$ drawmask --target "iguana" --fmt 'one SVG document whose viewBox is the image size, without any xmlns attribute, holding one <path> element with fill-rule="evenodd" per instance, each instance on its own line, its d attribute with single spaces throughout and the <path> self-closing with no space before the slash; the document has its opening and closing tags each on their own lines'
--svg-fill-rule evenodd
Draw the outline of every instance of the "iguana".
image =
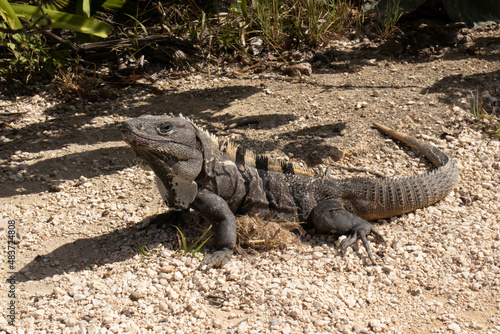
<svg viewBox="0 0 500 334">
<path fill-rule="evenodd" d="M 137 157 L 151 167 L 157 178 L 158 187 L 168 208 L 174 210 L 193 209 L 216 226 L 216 245 L 220 250 L 206 256 L 203 262 L 210 266 L 223 265 L 230 257 L 236 245 L 237 236 L 235 215 L 244 214 L 259 215 L 264 218 L 271 216 L 312 223 L 317 232 L 347 235 L 340 245 L 343 250 L 361 238 L 370 261 L 375 264 L 366 236 L 371 233 L 378 240 L 384 240 L 368 221 L 400 215 L 432 204 L 444 198 L 453 188 L 459 178 L 457 166 L 451 158 L 435 147 L 376 123 L 372 124 L 378 129 L 423 153 L 438 168 L 425 174 L 402 178 L 389 178 L 381 179 L 361 178 L 335 179 L 329 176 L 316 174 L 310 169 L 291 163 L 269 159 L 264 156 L 256 155 L 242 147 L 226 140 L 220 139 L 195 125 L 191 120 L 183 117 L 156 116 L 144 115 L 124 123 L 122 132 L 125 142 L 131 146 Z"/>
</svg>

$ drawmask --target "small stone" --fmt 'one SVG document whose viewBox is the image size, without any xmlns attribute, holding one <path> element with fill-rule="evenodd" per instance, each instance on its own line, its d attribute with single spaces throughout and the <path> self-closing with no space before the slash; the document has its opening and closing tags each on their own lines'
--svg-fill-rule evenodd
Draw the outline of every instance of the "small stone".
<svg viewBox="0 0 500 334">
<path fill-rule="evenodd" d="M 60 186 L 52 184 L 53 185 L 49 185 L 49 189 L 48 187 L 49 192 L 59 192 L 63 189 Z"/>
<path fill-rule="evenodd" d="M 242 322 L 238 325 L 236 333 L 240 334 L 244 334 L 247 333 L 248 329 L 248 325 L 245 321 L 243 322 Z"/>
<path fill-rule="evenodd" d="M 277 319 L 272 319 L 269 323 L 269 324 L 271 327 L 278 326 L 282 323 L 282 319 L 280 318 L 275 318 Z"/>
<path fill-rule="evenodd" d="M 451 323 L 446 327 L 450 330 L 455 333 L 460 333 L 461 331 L 461 330 L 460 326 L 456 323 Z"/>
<path fill-rule="evenodd" d="M 475 330 L 482 330 L 484 329 L 484 325 L 480 323 L 473 322 L 471 325 L 471 328 Z"/>
<path fill-rule="evenodd" d="M 354 297 L 355 296 L 348 296 L 345 301 L 347 305 L 349 308 L 353 308 L 356 304 L 357 301 L 356 300 Z"/>
<path fill-rule="evenodd" d="M 409 289 L 409 293 L 414 296 L 417 296 L 421 294 L 422 293 L 422 289 L 419 287 L 412 287 Z"/>
<path fill-rule="evenodd" d="M 494 187 L 491 183 L 485 182 L 483 183 L 482 184 L 483 188 L 488 189 L 493 189 Z"/>
<path fill-rule="evenodd" d="M 160 271 L 164 273 L 172 273 L 175 269 L 175 267 L 171 265 L 165 265 L 160 268 Z"/>
<path fill-rule="evenodd" d="M 219 319 L 214 319 L 212 324 L 214 328 L 221 329 L 223 328 L 223 324 L 221 320 Z"/>
<path fill-rule="evenodd" d="M 362 325 L 358 323 L 354 323 L 352 326 L 353 331 L 357 333 L 360 333 L 365 332 L 365 327 Z"/>
<path fill-rule="evenodd" d="M 373 331 L 377 333 L 382 332 L 382 325 L 379 319 L 373 319 L 369 321 L 369 324 Z"/>
<path fill-rule="evenodd" d="M 390 273 L 393 269 L 393 267 L 388 265 L 384 265 L 382 268 L 383 271 L 387 273 Z"/>
<path fill-rule="evenodd" d="M 76 293 L 82 289 L 82 286 L 79 284 L 73 284 L 68 290 L 68 295 L 73 297 Z"/>
<path fill-rule="evenodd" d="M 166 312 L 170 311 L 169 310 L 169 307 L 168 306 L 165 302 L 161 301 L 159 303 L 159 307 L 161 311 Z"/>
<path fill-rule="evenodd" d="M 77 301 L 81 300 L 85 298 L 85 295 L 81 293 L 76 293 L 73 295 L 73 299 L 76 301 Z"/>
<path fill-rule="evenodd" d="M 65 320 L 65 325 L 68 327 L 73 327 L 77 325 L 77 321 L 73 318 L 69 318 Z"/>
<path fill-rule="evenodd" d="M 427 290 L 431 290 L 437 287 L 437 282 L 433 281 L 430 281 L 425 283 L 425 287 Z"/>
<path fill-rule="evenodd" d="M 135 206 L 132 204 L 126 204 L 124 207 L 125 212 L 129 214 L 132 214 L 135 210 Z"/>
<path fill-rule="evenodd" d="M 178 281 L 183 279 L 183 275 L 180 271 L 176 271 L 174 274 L 174 276 L 173 276 L 175 280 L 179 280 Z"/>
<path fill-rule="evenodd" d="M 393 284 L 393 282 L 387 277 L 382 280 L 382 281 L 385 285 L 389 286 Z"/>
<path fill-rule="evenodd" d="M 323 257 L 323 253 L 321 252 L 315 252 L 312 254 L 312 258 L 315 260 L 321 259 Z"/>
<path fill-rule="evenodd" d="M 364 108 L 368 105 L 368 103 L 363 101 L 361 102 L 357 102 L 355 106 L 355 109 L 359 109 Z"/>
<path fill-rule="evenodd" d="M 133 301 L 137 301 L 142 298 L 142 294 L 138 291 L 134 291 L 130 294 L 129 298 Z"/>
<path fill-rule="evenodd" d="M 43 317 L 45 313 L 46 312 L 42 309 L 38 309 L 33 312 L 33 316 L 35 319 L 39 319 Z"/>
</svg>

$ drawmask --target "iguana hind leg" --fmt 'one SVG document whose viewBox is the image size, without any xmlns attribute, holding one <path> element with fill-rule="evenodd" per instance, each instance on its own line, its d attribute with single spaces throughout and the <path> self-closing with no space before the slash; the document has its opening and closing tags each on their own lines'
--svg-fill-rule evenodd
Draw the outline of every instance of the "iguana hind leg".
<svg viewBox="0 0 500 334">
<path fill-rule="evenodd" d="M 340 246 L 343 250 L 350 246 L 360 238 L 363 243 L 369 258 L 373 264 L 376 264 L 370 249 L 366 236 L 372 233 L 378 241 L 384 242 L 383 238 L 373 227 L 369 222 L 345 210 L 340 202 L 335 200 L 326 200 L 319 203 L 312 212 L 311 219 L 318 232 L 323 233 L 330 233 L 343 235 L 347 235 L 347 238 L 343 240 Z"/>
</svg>

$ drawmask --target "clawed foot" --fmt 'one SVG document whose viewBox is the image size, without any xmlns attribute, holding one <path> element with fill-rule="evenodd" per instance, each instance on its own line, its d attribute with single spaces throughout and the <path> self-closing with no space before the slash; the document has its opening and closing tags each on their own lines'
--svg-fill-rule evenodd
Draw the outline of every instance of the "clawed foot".
<svg viewBox="0 0 500 334">
<path fill-rule="evenodd" d="M 233 250 L 232 250 L 228 248 L 224 248 L 224 249 L 205 255 L 205 256 L 199 266 L 199 269 L 203 268 L 207 269 L 214 268 L 221 268 L 230 260 L 233 253 Z"/>
<path fill-rule="evenodd" d="M 370 260 L 374 265 L 377 265 L 372 255 L 366 236 L 370 234 L 374 235 L 377 242 L 381 242 L 385 243 L 384 238 L 375 230 L 371 224 L 367 223 L 365 224 L 361 224 L 353 228 L 347 238 L 342 241 L 339 247 L 344 251 L 355 242 L 357 241 L 358 237 L 362 240 L 367 253 Z"/>
</svg>

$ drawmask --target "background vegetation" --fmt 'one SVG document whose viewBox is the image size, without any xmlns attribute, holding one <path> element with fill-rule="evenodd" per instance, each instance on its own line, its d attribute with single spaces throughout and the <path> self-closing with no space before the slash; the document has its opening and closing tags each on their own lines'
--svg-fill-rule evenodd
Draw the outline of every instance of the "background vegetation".
<svg viewBox="0 0 500 334">
<path fill-rule="evenodd" d="M 393 32 L 398 30 L 397 25 L 402 14 L 416 10 L 425 0 L 218 0 L 32 0 L 22 3 L 6 0 L 0 0 L 0 67 L 1 83 L 12 85 L 44 80 L 48 83 L 55 78 L 68 78 L 76 71 L 70 67 L 89 68 L 96 64 L 118 59 L 126 68 L 129 63 L 143 64 L 144 56 L 170 66 L 184 67 L 203 56 L 207 60 L 221 57 L 249 57 L 258 56 L 265 52 L 280 55 L 283 50 L 301 50 L 321 46 L 347 30 L 371 28 L 380 38 L 389 38 Z M 452 16 L 465 7 L 469 8 L 467 20 L 474 21 L 474 14 L 486 5 L 468 0 L 454 1 L 442 0 L 442 7 Z M 500 18 L 500 0 L 488 2 L 488 15 L 477 14 L 477 19 L 493 20 Z"/>
<path fill-rule="evenodd" d="M 360 4 L 346 0 L 245 0 L 221 2 L 186 0 L 175 1 L 79 0 L 46 0 L 40 3 L 30 2 L 22 4 L 0 0 L 0 49 L 2 56 L 0 69 L 3 80 L 9 83 L 18 82 L 26 83 L 44 78 L 50 80 L 78 62 L 83 65 L 82 61 L 91 62 L 115 57 L 126 56 L 132 61 L 138 61 L 149 48 L 158 51 L 158 43 L 172 46 L 169 57 L 171 62 L 177 62 L 175 49 L 181 50 L 187 55 L 197 53 L 204 56 L 227 54 L 256 55 L 263 50 L 278 51 L 291 48 L 304 48 L 317 46 L 327 42 L 345 29 L 356 26 L 362 19 Z"/>
</svg>

